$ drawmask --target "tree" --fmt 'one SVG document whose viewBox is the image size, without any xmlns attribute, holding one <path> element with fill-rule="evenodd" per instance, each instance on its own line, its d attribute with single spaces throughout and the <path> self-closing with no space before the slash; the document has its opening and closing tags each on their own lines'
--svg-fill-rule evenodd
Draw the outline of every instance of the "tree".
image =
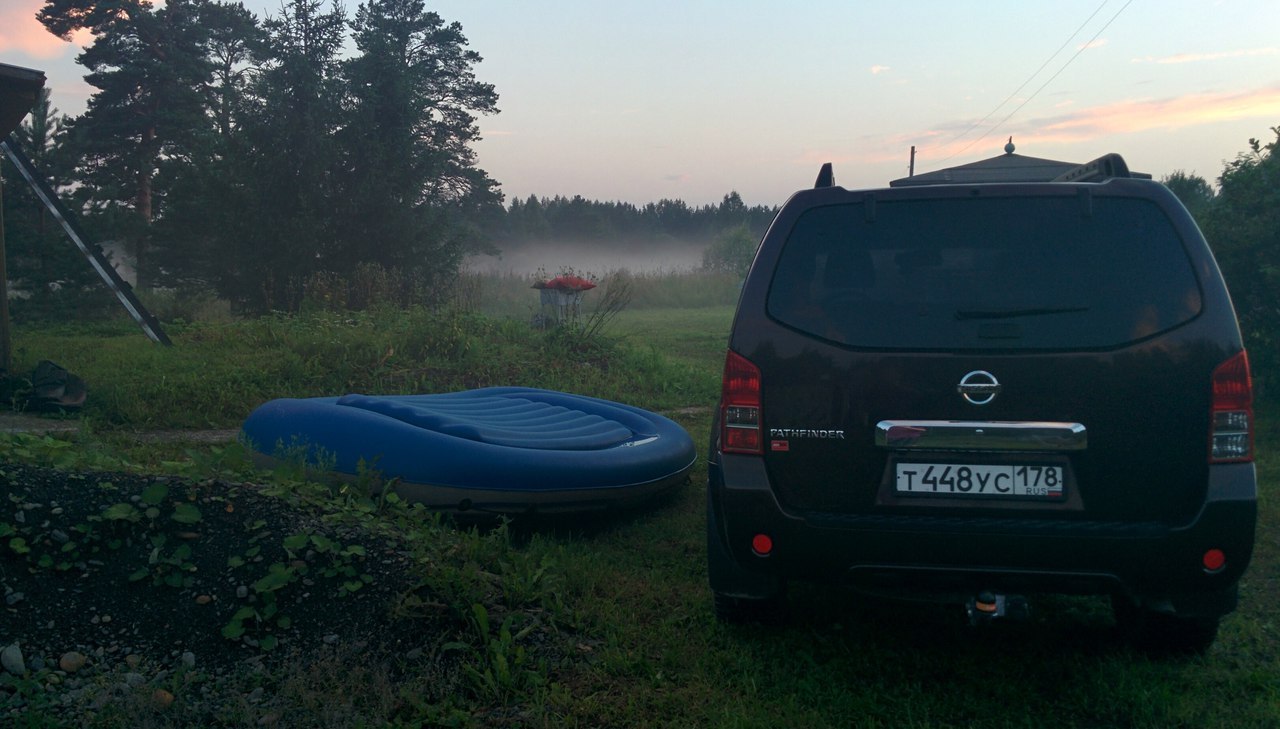
<svg viewBox="0 0 1280 729">
<path fill-rule="evenodd" d="M 754 258 L 758 240 L 752 233 L 746 222 L 721 232 L 703 253 L 703 268 L 709 271 L 732 273 L 744 277 Z"/>
<path fill-rule="evenodd" d="M 238 272 L 242 267 L 227 258 L 237 250 L 246 211 L 254 209 L 251 197 L 251 150 L 243 126 L 261 108 L 256 104 L 251 81 L 268 54 L 267 37 L 257 18 L 240 3 L 207 2 L 199 5 L 199 21 L 208 34 L 206 53 L 211 69 L 211 81 L 203 91 L 207 118 L 199 129 L 186 156 L 167 160 L 160 165 L 158 186 L 168 191 L 164 213 L 153 225 L 153 256 L 158 282 L 166 286 L 205 289 L 218 284 L 229 285 L 229 278 L 222 274 L 229 268 Z"/>
<path fill-rule="evenodd" d="M 1277 139 L 1264 146 L 1256 139 L 1249 139 L 1249 149 L 1227 165 L 1219 179 L 1220 190 L 1202 225 L 1227 282 L 1256 371 L 1280 371 L 1280 154 L 1280 126 L 1271 128 Z"/>
<path fill-rule="evenodd" d="M 343 88 L 338 59 L 344 37 L 345 13 L 337 5 L 324 12 L 318 0 L 290 0 L 279 15 L 263 21 L 269 46 L 262 70 L 256 76 L 238 134 L 244 139 L 240 175 L 225 178 L 225 198 L 235 206 L 225 228 L 216 232 L 214 249 L 216 268 L 211 277 L 218 291 L 246 310 L 295 309 L 300 303 L 305 280 L 321 268 L 322 249 L 333 236 L 333 207 L 337 199 L 334 178 L 340 159 L 334 138 L 340 123 Z"/>
<path fill-rule="evenodd" d="M 422 0 L 371 0 L 360 5 L 351 24 L 358 55 L 343 65 L 349 92 L 345 126 L 338 138 L 343 152 L 339 217 L 333 248 L 325 252 L 325 265 L 332 270 L 349 269 L 358 262 L 374 262 L 386 267 L 416 272 L 431 284 L 454 273 L 463 253 L 474 244 L 474 229 L 465 224 L 501 202 L 496 183 L 477 167 L 471 144 L 479 139 L 475 115 L 497 113 L 497 95 L 492 85 L 477 80 L 472 69 L 481 57 L 467 48 L 460 23 L 445 23 L 438 14 L 426 11 Z"/>
<path fill-rule="evenodd" d="M 99 90 L 90 98 L 86 112 L 70 124 L 80 163 L 80 176 L 90 193 L 90 202 L 100 210 L 112 209 L 119 214 L 116 231 L 133 245 L 140 288 L 151 271 L 147 253 L 150 226 L 157 214 L 157 197 L 154 182 L 161 159 L 181 157 L 189 150 L 193 135 L 200 129 L 204 111 L 201 94 L 210 74 L 203 50 L 206 35 L 196 16 L 201 0 L 170 0 L 158 9 L 146 0 L 48 0 L 37 16 L 49 31 L 67 40 L 76 29 L 89 29 L 96 39 L 76 60 L 90 71 L 85 80 Z"/>
<path fill-rule="evenodd" d="M 4 174 L 4 218 L 6 222 L 7 272 L 15 290 L 29 294 L 30 298 L 15 303 L 15 309 L 25 316 L 49 316 L 64 307 L 101 304 L 107 292 L 75 246 L 65 239 L 62 229 L 31 190 L 23 177 L 6 161 L 0 164 Z M 44 89 L 32 112 L 13 133 L 14 139 L 46 182 L 56 189 L 64 188 L 72 181 L 73 161 L 67 154 L 66 131 L 67 118 L 50 104 L 50 89 Z"/>
<path fill-rule="evenodd" d="M 1188 174 L 1181 170 L 1177 170 L 1159 181 L 1174 193 L 1198 222 L 1214 201 L 1215 194 L 1211 185 L 1203 178 L 1194 174 Z"/>
</svg>

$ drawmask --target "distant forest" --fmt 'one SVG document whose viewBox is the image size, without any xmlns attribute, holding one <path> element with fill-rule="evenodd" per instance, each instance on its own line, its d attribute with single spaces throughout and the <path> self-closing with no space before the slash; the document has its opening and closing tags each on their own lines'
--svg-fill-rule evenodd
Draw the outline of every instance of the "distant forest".
<svg viewBox="0 0 1280 729">
<path fill-rule="evenodd" d="M 499 247 L 543 241 L 552 242 L 591 241 L 605 247 L 631 246 L 638 242 L 671 241 L 685 242 L 704 247 L 728 230 L 744 225 L 758 240 L 776 213 L 777 207 L 756 206 L 747 207 L 737 192 L 729 192 L 718 205 L 690 206 L 683 201 L 667 199 L 641 206 L 620 202 L 603 202 L 587 200 L 579 196 L 567 197 L 513 199 L 501 217 L 499 227 L 491 231 L 492 238 Z"/>
<path fill-rule="evenodd" d="M 87 28 L 95 40 L 77 59 L 94 91 L 83 114 L 69 118 L 50 106 L 47 93 L 13 138 L 74 211 L 91 238 L 127 256 L 135 266 L 138 289 L 207 290 L 245 313 L 296 309 L 318 289 L 355 276 L 395 284 L 401 300 L 427 303 L 454 278 L 465 255 L 548 242 L 582 242 L 633 249 L 649 240 L 707 246 L 730 231 L 737 241 L 761 233 L 774 211 L 745 205 L 735 192 L 718 204 L 695 207 L 674 199 L 643 205 L 560 197 L 505 201 L 498 183 L 476 164 L 477 118 L 498 112 L 498 92 L 473 73 L 480 56 L 469 48 L 461 27 L 426 9 L 423 0 L 365 0 L 350 15 L 337 1 L 286 0 L 275 15 L 259 18 L 238 3 L 209 0 L 47 0 L 37 16 L 49 32 L 64 38 Z M 102 292 L 92 273 L 6 160 L 3 166 L 9 278 L 29 297 L 20 309 L 57 313 L 70 302 L 91 301 Z"/>
</svg>

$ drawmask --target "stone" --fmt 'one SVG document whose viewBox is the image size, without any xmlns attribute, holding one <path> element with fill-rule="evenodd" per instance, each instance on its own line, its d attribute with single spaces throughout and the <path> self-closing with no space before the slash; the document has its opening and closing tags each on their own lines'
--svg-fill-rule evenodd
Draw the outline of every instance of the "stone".
<svg viewBox="0 0 1280 729">
<path fill-rule="evenodd" d="M 76 672 L 83 668 L 87 661 L 87 657 L 83 654 L 76 651 L 71 651 L 62 655 L 59 661 L 59 668 L 69 674 Z"/>
<path fill-rule="evenodd" d="M 184 667 L 189 669 L 194 668 L 196 661 L 196 657 L 194 653 L 190 651 L 185 651 L 181 657 L 181 662 Z"/>
<path fill-rule="evenodd" d="M 129 672 L 125 674 L 125 684 L 131 688 L 137 688 L 142 686 L 146 683 L 146 679 L 142 674 L 135 672 Z"/>
<path fill-rule="evenodd" d="M 206 605 L 212 602 L 213 598 L 209 595 L 200 595 L 195 598 L 195 602 L 200 605 Z"/>
<path fill-rule="evenodd" d="M 170 692 L 161 688 L 156 688 L 152 695 L 152 703 L 159 708 L 168 708 L 174 701 L 174 695 Z"/>
<path fill-rule="evenodd" d="M 25 661 L 21 650 L 19 644 L 15 642 L 3 648 L 0 652 L 0 667 L 11 674 L 18 676 L 25 675 L 27 669 Z"/>
<path fill-rule="evenodd" d="M 130 654 L 125 657 L 125 662 L 130 669 L 136 669 L 141 664 L 142 660 L 141 656 L 134 654 Z"/>
</svg>

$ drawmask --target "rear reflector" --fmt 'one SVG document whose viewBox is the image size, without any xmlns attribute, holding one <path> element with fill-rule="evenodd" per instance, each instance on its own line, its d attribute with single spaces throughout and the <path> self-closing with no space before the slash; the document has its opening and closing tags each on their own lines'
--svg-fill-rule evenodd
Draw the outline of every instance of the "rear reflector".
<svg viewBox="0 0 1280 729">
<path fill-rule="evenodd" d="M 1202 563 L 1205 570 L 1212 573 L 1221 571 L 1225 567 L 1226 558 L 1224 552 L 1219 549 L 1210 549 L 1205 552 L 1202 558 Z"/>
<path fill-rule="evenodd" d="M 770 554 L 773 548 L 773 543 L 771 537 L 766 534 L 761 533 L 755 535 L 752 540 L 752 550 L 759 556 L 766 556 Z"/>
<path fill-rule="evenodd" d="M 1212 375 L 1212 412 L 1209 459 L 1211 463 L 1246 462 L 1253 460 L 1253 410 L 1252 384 L 1247 354 L 1242 351 L 1217 366 Z"/>
<path fill-rule="evenodd" d="M 763 438 L 761 421 L 760 370 L 748 360 L 734 352 L 728 351 L 722 381 L 722 410 L 721 414 L 722 432 L 722 448 L 724 452 L 754 454 L 763 454 Z"/>
</svg>

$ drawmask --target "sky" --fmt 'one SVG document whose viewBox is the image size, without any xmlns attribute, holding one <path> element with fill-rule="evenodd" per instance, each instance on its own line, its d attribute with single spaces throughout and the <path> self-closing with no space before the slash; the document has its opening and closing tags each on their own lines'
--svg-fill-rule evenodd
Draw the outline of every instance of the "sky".
<svg viewBox="0 0 1280 729">
<path fill-rule="evenodd" d="M 1271 142 L 1280 112 L 1280 0 L 1020 0 L 877 2 L 865 0 L 811 0 L 803 4 L 749 0 L 548 0 L 428 0 L 427 8 L 462 26 L 470 47 L 482 56 L 476 77 L 496 86 L 501 113 L 480 118 L 479 165 L 501 184 L 507 198 L 564 195 L 641 204 L 669 197 L 702 206 L 736 190 L 749 205 L 779 205 L 796 189 L 811 186 L 822 162 L 834 162 L 836 183 L 851 189 L 877 187 L 908 173 L 911 147 L 916 146 L 915 171 L 921 173 L 996 156 L 1011 135 L 1019 154 L 1080 162 L 1119 151 L 1133 168 L 1159 177 L 1181 170 L 1213 181 L 1253 138 Z M 53 37 L 33 19 L 44 0 L 0 0 L 0 62 L 45 70 L 56 107 L 77 115 L 91 92 L 74 57 L 92 37 L 82 34 L 68 42 Z M 243 0 L 260 17 L 279 13 L 281 0 Z"/>
</svg>

